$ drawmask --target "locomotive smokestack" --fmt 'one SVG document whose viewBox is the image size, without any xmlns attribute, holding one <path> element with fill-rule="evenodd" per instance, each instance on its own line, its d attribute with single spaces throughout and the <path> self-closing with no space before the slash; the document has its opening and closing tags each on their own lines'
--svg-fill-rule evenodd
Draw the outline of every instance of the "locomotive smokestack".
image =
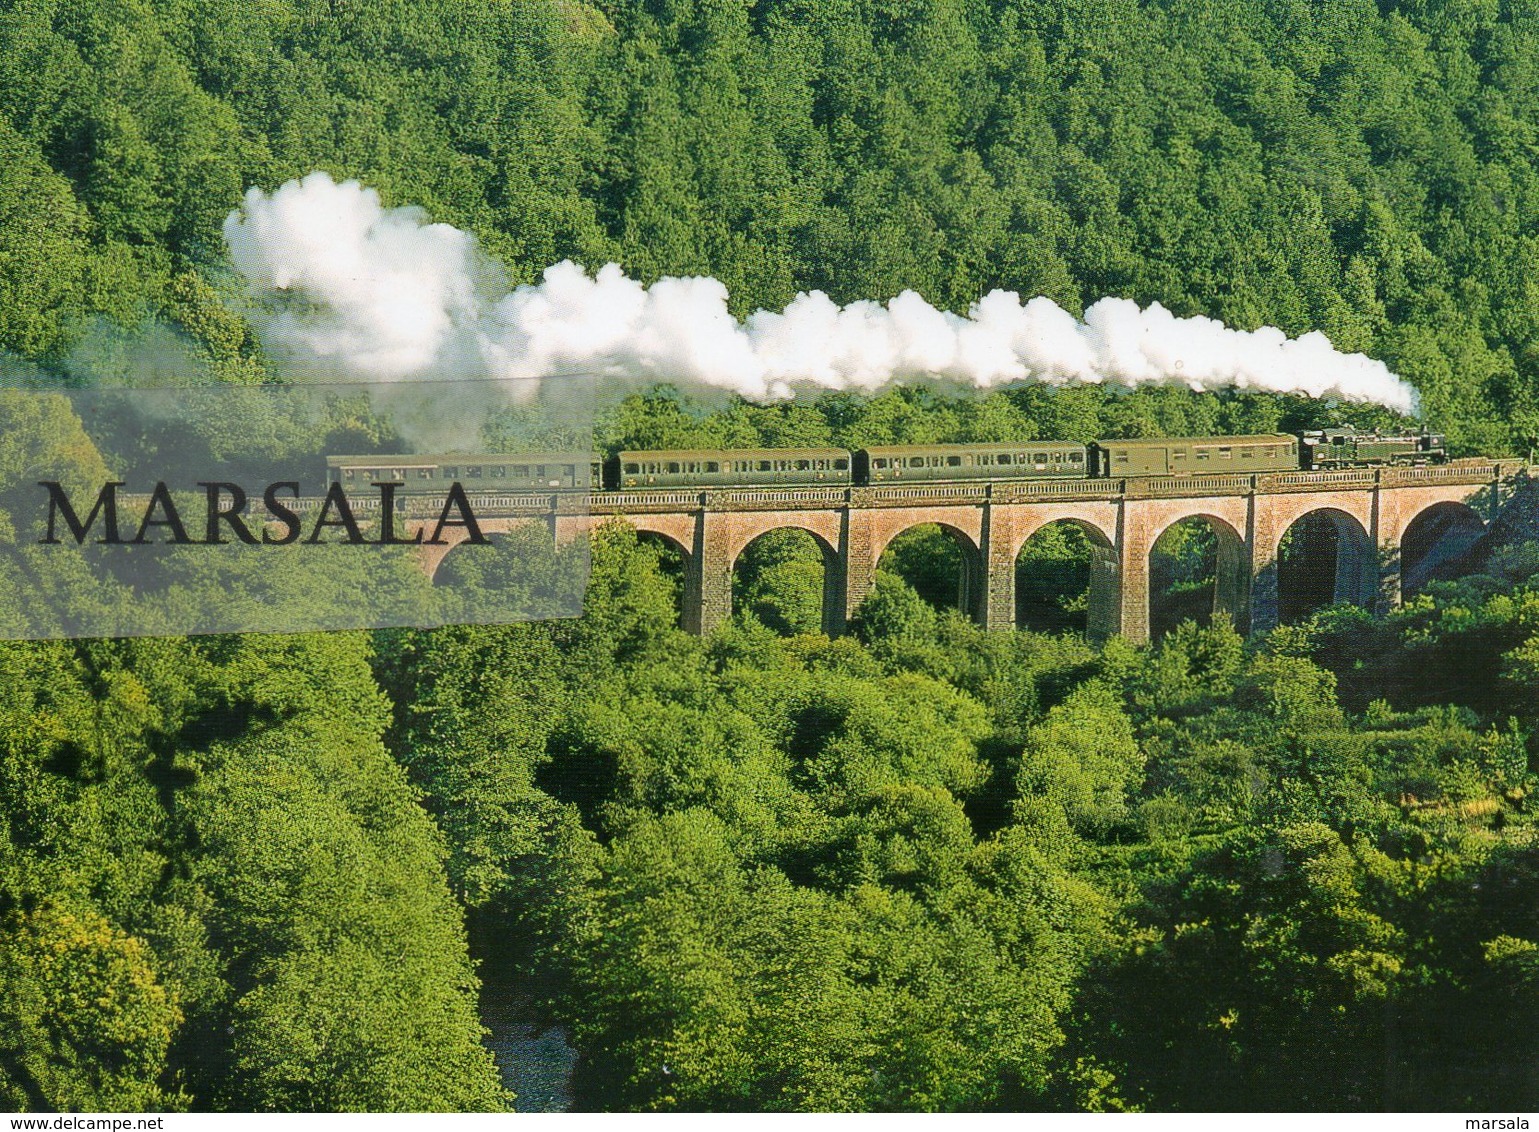
<svg viewBox="0 0 1539 1132">
<path fill-rule="evenodd" d="M 926 381 L 973 390 L 1024 382 L 1183 386 L 1198 390 L 1241 388 L 1377 403 L 1409 415 L 1419 408 L 1415 390 L 1376 360 L 1335 350 L 1320 332 L 1291 339 L 1273 327 L 1238 332 L 1211 318 L 1179 318 L 1157 303 L 1143 309 L 1127 299 L 1101 298 L 1078 320 L 1050 300 L 996 290 L 976 301 L 966 317 L 937 309 L 911 290 L 882 303 L 863 299 L 841 307 L 818 290 L 798 295 L 783 311 L 757 311 L 741 322 L 729 314 L 726 287 L 713 278 L 664 278 L 646 287 L 610 263 L 592 275 L 568 260 L 550 267 L 539 284 L 507 289 L 501 271 L 466 232 L 429 221 L 417 208 L 384 209 L 375 191 L 317 172 L 268 194 L 253 188 L 223 227 L 233 261 L 263 305 L 255 320 L 269 348 L 338 377 L 382 380 L 443 376 L 494 378 L 536 387 L 568 374 L 593 373 L 638 384 L 663 380 L 698 389 L 726 390 L 759 401 L 788 398 L 805 389 L 875 392 L 901 381 Z"/>
</svg>

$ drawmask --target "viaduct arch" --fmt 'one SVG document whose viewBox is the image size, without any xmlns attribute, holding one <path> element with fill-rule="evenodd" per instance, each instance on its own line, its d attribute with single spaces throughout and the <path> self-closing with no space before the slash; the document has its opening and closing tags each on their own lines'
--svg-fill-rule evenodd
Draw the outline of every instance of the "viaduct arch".
<svg viewBox="0 0 1539 1132">
<path fill-rule="evenodd" d="M 1067 516 L 1060 518 L 1038 516 L 1016 533 L 1016 545 L 1011 559 L 1014 564 L 1008 579 L 1010 587 L 1018 587 L 1020 576 L 1020 558 L 1033 539 L 1055 526 L 1064 525 L 1073 527 L 1083 535 L 1089 548 L 1087 609 L 1085 622 L 1087 635 L 1100 640 L 1112 634 L 1110 627 L 1117 622 L 1120 579 L 1120 565 L 1114 541 L 1116 531 L 1108 531 L 1096 523 L 1080 516 Z M 1013 593 L 1013 607 L 1016 611 L 1015 622 L 1019 628 L 1020 593 Z"/>
</svg>

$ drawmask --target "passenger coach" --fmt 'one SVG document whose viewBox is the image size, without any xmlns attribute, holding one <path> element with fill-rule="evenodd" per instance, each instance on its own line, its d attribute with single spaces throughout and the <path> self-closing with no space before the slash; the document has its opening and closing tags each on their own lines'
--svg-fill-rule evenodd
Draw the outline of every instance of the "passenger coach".
<svg viewBox="0 0 1539 1132">
<path fill-rule="evenodd" d="M 1259 435 L 1098 441 L 1092 447 L 1094 454 L 1093 475 L 1104 478 L 1296 471 L 1300 469 L 1299 438 L 1289 434 L 1263 434 Z"/>
<path fill-rule="evenodd" d="M 902 446 L 875 446 L 854 452 L 855 482 L 867 484 L 898 482 L 962 480 L 995 480 L 1017 478 L 1086 478 L 1089 453 L 1086 446 L 1059 442 L 1017 442 L 1005 444 Z"/>
<path fill-rule="evenodd" d="M 549 452 L 511 455 L 406 455 L 332 456 L 327 458 L 327 482 L 343 484 L 345 489 L 364 488 L 379 481 L 400 484 L 400 492 L 445 492 L 453 482 L 460 482 L 467 491 L 532 490 L 592 490 L 601 485 L 601 464 L 584 453 Z"/>
<path fill-rule="evenodd" d="M 852 483 L 851 454 L 847 450 L 830 448 L 787 449 L 623 451 L 611 461 L 609 482 L 623 489 L 641 487 L 683 487 L 801 485 L 848 485 Z"/>
</svg>

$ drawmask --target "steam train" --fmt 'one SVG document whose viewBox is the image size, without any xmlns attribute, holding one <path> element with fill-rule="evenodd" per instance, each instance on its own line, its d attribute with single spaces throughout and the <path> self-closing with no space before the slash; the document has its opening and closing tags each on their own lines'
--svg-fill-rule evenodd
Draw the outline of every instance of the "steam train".
<svg viewBox="0 0 1539 1132">
<path fill-rule="evenodd" d="M 638 488 L 703 488 L 793 485 L 860 486 L 920 482 L 1079 479 L 1257 473 L 1439 464 L 1448 461 L 1444 436 L 1434 433 L 1391 435 L 1341 428 L 1286 434 L 1097 441 L 1087 444 L 1042 441 L 870 447 L 854 451 L 832 448 L 623 451 L 605 461 L 574 453 L 336 456 L 327 458 L 327 482 L 351 487 L 394 481 L 402 492 L 440 492 L 456 481 L 472 491 L 624 490 Z"/>
</svg>

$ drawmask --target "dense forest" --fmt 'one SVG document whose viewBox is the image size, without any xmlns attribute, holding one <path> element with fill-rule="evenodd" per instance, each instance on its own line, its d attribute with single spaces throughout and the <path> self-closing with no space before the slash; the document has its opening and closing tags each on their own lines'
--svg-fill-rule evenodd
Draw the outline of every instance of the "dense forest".
<svg viewBox="0 0 1539 1132">
<path fill-rule="evenodd" d="M 956 548 L 932 530 L 895 544 L 846 638 L 816 633 L 821 561 L 792 536 L 760 539 L 736 572 L 734 622 L 705 640 L 677 629 L 677 561 L 618 524 L 596 535 L 582 619 L 430 630 L 0 643 L 0 1107 L 19 1109 L 492 1109 L 517 1105 L 483 1040 L 480 983 L 517 986 L 534 1022 L 561 1027 L 579 1057 L 570 1090 L 576 1107 L 664 1109 L 1493 1109 L 1539 1105 L 1539 851 L 1533 807 L 1539 678 L 1539 552 L 1516 536 L 1384 616 L 1300 597 L 1282 629 L 1248 641 L 1210 611 L 1212 548 L 1192 532 L 1161 548 L 1161 638 L 1148 648 L 1083 640 L 1084 546 L 1062 531 L 1021 558 L 1022 632 L 984 633 L 954 611 Z M 0 0 L 0 341 L 6 370 L 72 385 L 146 380 L 284 381 L 252 330 L 219 231 L 243 191 L 323 169 L 473 232 L 519 282 L 565 256 L 635 274 L 710 273 L 728 284 L 739 314 L 820 287 L 840 302 L 912 290 L 958 311 L 994 286 L 1049 296 L 1074 313 L 1106 294 L 1295 334 L 1317 329 L 1405 375 L 1460 453 L 1525 454 L 1539 435 L 1539 10 L 1526 0 L 506 0 L 502 3 L 176 0 Z M 1294 397 L 1025 387 L 967 400 L 915 390 L 774 406 L 695 404 L 666 387 L 613 404 L 596 423 L 595 445 L 870 443 L 1270 430 L 1378 414 Z M 0 399 L 0 530 L 11 531 L 8 488 L 63 460 L 89 483 L 104 466 L 65 416 L 27 419 Z M 0 591 L 11 605 L 29 597 L 11 569 Z"/>
</svg>

